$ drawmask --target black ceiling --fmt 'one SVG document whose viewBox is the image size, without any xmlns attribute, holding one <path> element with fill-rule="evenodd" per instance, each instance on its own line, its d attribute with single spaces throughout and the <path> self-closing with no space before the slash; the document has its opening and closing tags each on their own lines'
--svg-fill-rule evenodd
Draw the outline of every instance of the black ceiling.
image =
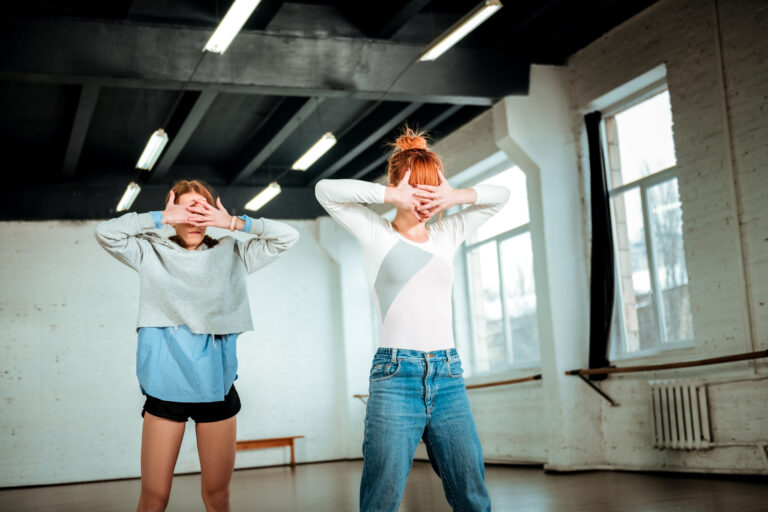
<svg viewBox="0 0 768 512">
<path fill-rule="evenodd" d="M 470 120 L 507 94 L 527 94 L 530 63 L 564 65 L 567 57 L 656 0 L 506 0 L 505 7 L 454 48 L 432 63 L 416 62 L 416 58 L 435 37 L 478 4 L 480 0 L 293 1 L 263 0 L 224 55 L 202 53 L 202 48 L 232 1 L 228 0 L 153 0 L 57 1 L 22 1 L 7 9 L 0 26 L 0 140 L 4 181 L 11 186 L 10 198 L 0 203 L 0 219 L 91 219 L 111 216 L 128 182 L 139 181 L 143 189 L 131 210 L 161 209 L 164 194 L 175 179 L 199 177 L 211 183 L 232 211 L 241 213 L 246 202 L 270 181 L 278 179 L 284 192 L 257 214 L 279 218 L 312 218 L 322 213 L 313 196 L 313 184 L 322 177 L 375 179 L 385 172 L 386 146 L 403 122 L 429 130 L 437 140 Z M 152 173 L 133 169 L 150 133 L 163 126 L 171 139 Z M 327 130 L 334 133 L 340 142 L 306 172 L 289 171 L 291 164 Z"/>
</svg>

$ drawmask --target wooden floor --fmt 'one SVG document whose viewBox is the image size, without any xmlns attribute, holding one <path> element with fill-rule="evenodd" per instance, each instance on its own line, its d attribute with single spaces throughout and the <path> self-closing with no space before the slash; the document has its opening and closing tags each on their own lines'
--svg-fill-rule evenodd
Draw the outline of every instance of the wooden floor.
<svg viewBox="0 0 768 512">
<path fill-rule="evenodd" d="M 611 472 L 598 472 L 567 474 L 546 474 L 541 469 L 488 466 L 487 481 L 495 512 L 538 512 L 594 511 L 607 512 L 669 512 L 673 511 L 700 512 L 735 512 L 768 511 L 768 486 L 765 482 L 683 476 L 672 476 Z M 235 471 L 231 489 L 232 511 L 306 512 L 341 512 L 357 510 L 358 488 L 362 461 L 350 461 L 301 465 L 293 472 L 287 467 Z M 140 485 L 138 480 L 8 490 L 0 490 L 0 512 L 20 511 L 134 511 Z M 405 512 L 451 511 L 444 498 L 440 482 L 427 463 L 415 462 L 400 511 Z M 175 478 L 168 510 L 176 512 L 204 511 L 199 494 L 199 475 L 186 475 Z"/>
</svg>

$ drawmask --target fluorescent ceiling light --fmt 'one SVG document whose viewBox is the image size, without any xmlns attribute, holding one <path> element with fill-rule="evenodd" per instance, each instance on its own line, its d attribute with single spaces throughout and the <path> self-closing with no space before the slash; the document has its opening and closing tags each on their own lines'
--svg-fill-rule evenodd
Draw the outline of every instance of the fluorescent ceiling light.
<svg viewBox="0 0 768 512">
<path fill-rule="evenodd" d="M 157 161 L 169 139 L 167 133 L 162 129 L 157 129 L 150 137 L 145 148 L 140 157 L 136 165 L 136 168 L 147 170 L 151 170 Z"/>
<path fill-rule="evenodd" d="M 125 211 L 129 209 L 140 192 L 141 188 L 137 183 L 131 182 L 127 187 L 124 193 L 117 206 L 116 212 L 120 212 Z"/>
<path fill-rule="evenodd" d="M 281 192 L 281 186 L 276 182 L 272 182 L 263 190 L 252 199 L 245 205 L 245 209 L 255 211 L 259 209 L 275 197 Z"/>
<path fill-rule="evenodd" d="M 420 61 L 431 61 L 435 60 L 476 28 L 496 12 L 503 7 L 499 0 L 485 0 L 471 12 L 466 15 L 437 38 L 419 58 Z"/>
<path fill-rule="evenodd" d="M 235 0 L 205 46 L 204 51 L 223 54 L 241 29 L 261 0 Z"/>
<path fill-rule="evenodd" d="M 332 147 L 336 144 L 337 140 L 331 132 L 326 132 L 313 146 L 292 165 L 293 170 L 305 171 L 310 167 Z"/>
</svg>

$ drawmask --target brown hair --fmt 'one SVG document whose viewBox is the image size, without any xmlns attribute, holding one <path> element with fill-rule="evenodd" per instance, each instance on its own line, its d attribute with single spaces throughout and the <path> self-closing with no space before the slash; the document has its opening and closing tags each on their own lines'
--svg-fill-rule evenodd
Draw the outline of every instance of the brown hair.
<svg viewBox="0 0 768 512">
<path fill-rule="evenodd" d="M 195 179 L 196 180 L 180 180 L 175 183 L 166 195 L 165 200 L 166 205 L 170 197 L 171 192 L 175 194 L 174 204 L 179 204 L 178 202 L 181 195 L 193 192 L 202 195 L 210 205 L 215 206 L 213 189 L 204 181 Z M 202 243 L 206 244 L 210 248 L 217 245 L 219 241 L 207 235 L 205 235 Z M 181 240 L 177 234 L 168 238 L 179 245 L 182 245 Z"/>
<path fill-rule="evenodd" d="M 439 157 L 427 147 L 427 132 L 418 132 L 405 125 L 400 136 L 394 142 L 390 144 L 394 149 L 388 160 L 387 172 L 390 184 L 397 185 L 401 180 L 407 170 L 411 170 L 409 184 L 413 186 L 419 184 L 438 186 L 439 182 L 438 170 L 442 171 L 442 163 Z"/>
<path fill-rule="evenodd" d="M 202 195 L 210 205 L 215 206 L 213 191 L 209 185 L 201 180 L 195 180 L 180 180 L 176 181 L 165 197 L 165 203 L 167 204 L 172 191 L 175 195 L 174 203 L 178 204 L 179 197 L 184 194 L 192 192 Z"/>
</svg>

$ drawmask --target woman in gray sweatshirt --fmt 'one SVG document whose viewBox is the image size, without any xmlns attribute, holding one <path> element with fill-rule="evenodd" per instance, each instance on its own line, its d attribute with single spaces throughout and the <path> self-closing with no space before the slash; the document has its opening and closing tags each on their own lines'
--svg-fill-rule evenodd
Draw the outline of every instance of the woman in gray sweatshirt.
<svg viewBox="0 0 768 512">
<path fill-rule="evenodd" d="M 165 210 L 140 214 L 131 213 L 100 223 L 95 230 L 100 245 L 117 259 L 138 272 L 140 285 L 136 371 L 142 393 L 146 395 L 142 438 L 140 511 L 164 510 L 168 502 L 174 469 L 187 419 L 191 417 L 196 423 L 197 444 L 201 466 L 203 501 L 208 511 L 229 510 L 229 486 L 235 459 L 236 415 L 240 408 L 240 402 L 233 383 L 237 376 L 236 340 L 239 334 L 253 329 L 245 277 L 273 260 L 299 240 L 298 232 L 286 224 L 262 218 L 232 217 L 213 195 L 205 184 L 197 180 L 175 183 L 167 197 Z M 208 227 L 245 231 L 253 236 L 244 243 L 228 236 L 216 240 L 205 234 Z M 177 235 L 167 238 L 153 231 L 164 224 L 172 225 Z"/>
</svg>

